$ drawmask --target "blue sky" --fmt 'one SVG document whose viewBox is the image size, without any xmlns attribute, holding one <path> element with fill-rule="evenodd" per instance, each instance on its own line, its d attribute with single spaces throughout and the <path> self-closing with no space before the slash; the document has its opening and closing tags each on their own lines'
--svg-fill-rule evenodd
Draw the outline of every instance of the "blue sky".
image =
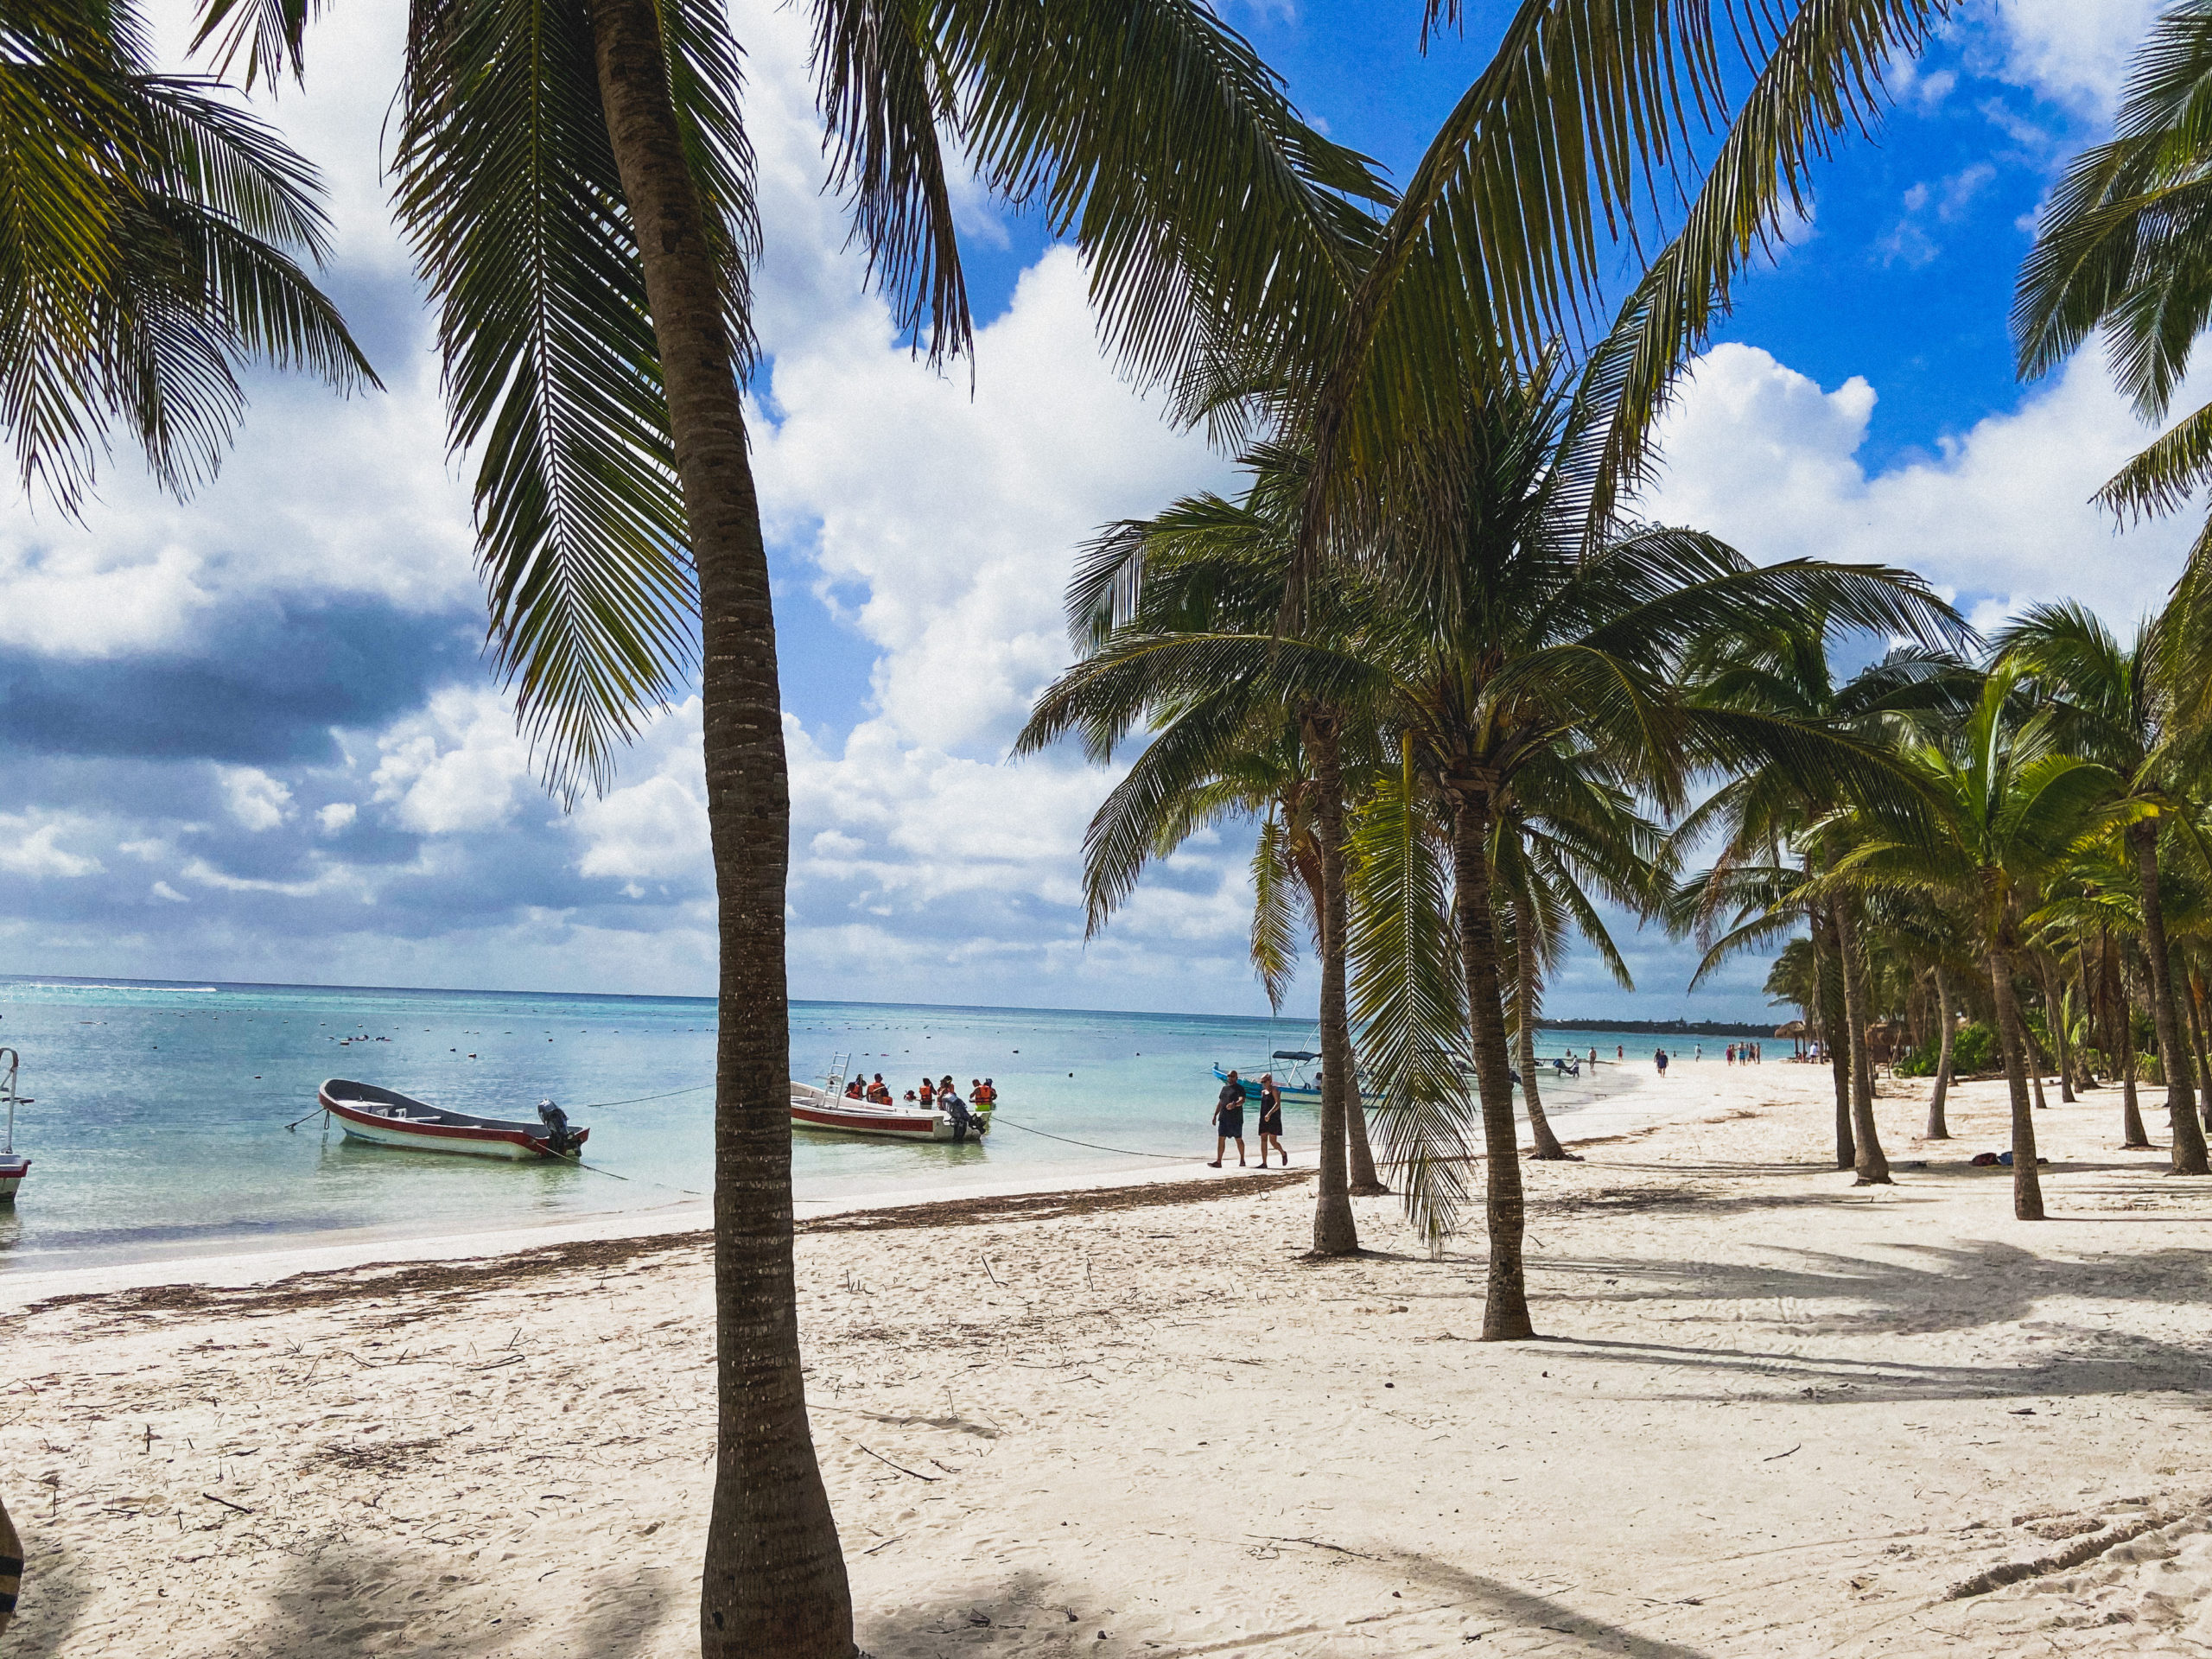
<svg viewBox="0 0 2212 1659">
<path fill-rule="evenodd" d="M 0 971 L 643 991 L 710 988 L 712 946 L 693 704 L 669 711 L 626 758 L 613 792 L 564 815 L 548 802 L 477 650 L 483 625 L 470 557 L 467 461 L 448 461 L 427 316 L 385 207 L 377 145 L 395 68 L 399 8 L 382 0 L 338 9 L 314 37 L 308 87 L 270 110 L 329 178 L 340 250 L 330 279 L 390 390 L 346 403 L 298 384 L 259 380 L 238 454 L 189 506 L 166 503 L 120 458 L 80 527 L 10 500 L 0 518 Z M 768 360 L 756 381 L 756 454 L 776 569 L 795 804 L 791 986 L 798 995 L 1246 1012 L 1265 1006 L 1242 956 L 1249 898 L 1237 837 L 1200 842 L 1157 873 L 1104 936 L 1085 946 L 1077 899 L 1081 829 L 1112 779 L 1069 753 L 1009 766 L 1005 747 L 1033 694 L 1066 661 L 1057 605 L 1073 548 L 1096 524 L 1229 478 L 1224 462 L 1132 397 L 1096 355 L 1072 256 L 972 193 L 963 202 L 980 329 L 976 375 L 934 376 L 899 346 L 826 197 L 796 13 L 741 0 L 769 251 L 755 285 Z M 2141 0 L 2012 0 L 1963 10 L 1895 84 L 1897 107 L 1820 172 L 1811 217 L 1753 277 L 1669 424 L 1666 474 L 1645 512 L 1719 531 L 1762 559 L 1810 553 L 1914 565 L 1985 621 L 2031 600 L 2075 594 L 2125 621 L 2157 600 L 2179 566 L 2181 525 L 2114 536 L 2084 499 L 2141 435 L 2090 355 L 2031 390 L 2013 382 L 2005 314 L 2037 206 L 2067 157 L 2104 129 Z M 1229 10 L 1312 117 L 1402 176 L 1482 61 L 1503 9 L 1472 7 L 1467 35 L 1417 53 L 1417 6 L 1230 3 Z M 1687 948 L 1647 934 L 1629 948 L 1641 990 L 1624 998 L 1580 956 L 1549 998 L 1560 1014 L 1755 1016 L 1761 966 L 1745 962 L 1686 1001 Z"/>
</svg>

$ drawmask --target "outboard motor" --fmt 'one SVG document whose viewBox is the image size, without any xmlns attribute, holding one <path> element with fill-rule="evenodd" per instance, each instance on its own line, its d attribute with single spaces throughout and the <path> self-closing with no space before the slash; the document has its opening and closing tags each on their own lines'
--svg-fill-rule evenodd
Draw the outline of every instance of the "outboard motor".
<svg viewBox="0 0 2212 1659">
<path fill-rule="evenodd" d="M 556 1155 L 568 1155 L 577 1144 L 577 1139 L 571 1128 L 566 1114 L 554 1101 L 547 1099 L 537 1103 L 537 1113 L 547 1129 L 546 1142 Z"/>
<path fill-rule="evenodd" d="M 964 1143 L 969 1137 L 974 1121 L 965 1103 L 956 1094 L 940 1096 L 940 1102 L 950 1114 L 953 1128 L 953 1139 L 956 1143 Z"/>
</svg>

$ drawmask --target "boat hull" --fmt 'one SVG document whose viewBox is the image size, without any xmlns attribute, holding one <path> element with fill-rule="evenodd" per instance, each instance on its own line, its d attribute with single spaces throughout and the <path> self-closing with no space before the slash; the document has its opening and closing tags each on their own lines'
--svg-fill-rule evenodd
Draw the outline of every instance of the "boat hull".
<svg viewBox="0 0 2212 1659">
<path fill-rule="evenodd" d="M 10 1156 L 0 1156 L 0 1203 L 11 1203 L 31 1166 L 31 1160 L 27 1158 Z"/>
<path fill-rule="evenodd" d="M 1285 1103 L 1318 1105 L 1320 1101 L 1320 1090 L 1317 1088 L 1280 1084 L 1276 1085 L 1281 1098 Z M 1245 1077 L 1240 1073 L 1240 1080 L 1248 1101 L 1257 1103 L 1260 1093 L 1260 1085 L 1256 1078 Z M 1227 1072 L 1217 1065 L 1213 1069 L 1218 1081 L 1227 1082 Z"/>
<path fill-rule="evenodd" d="M 340 1125 L 346 1137 L 370 1144 L 443 1154 L 515 1161 L 574 1161 L 588 1136 L 588 1129 L 575 1129 L 569 1152 L 556 1152 L 545 1139 L 543 1130 L 524 1123 L 479 1118 L 435 1109 L 393 1092 L 333 1079 L 318 1092 L 320 1103 Z"/>
<path fill-rule="evenodd" d="M 827 1096 L 810 1086 L 793 1084 L 790 1101 L 791 1120 L 794 1128 L 873 1138 L 935 1142 L 981 1141 L 988 1129 L 988 1115 L 971 1115 L 964 1138 L 949 1114 L 931 1109 L 874 1107 Z"/>
</svg>

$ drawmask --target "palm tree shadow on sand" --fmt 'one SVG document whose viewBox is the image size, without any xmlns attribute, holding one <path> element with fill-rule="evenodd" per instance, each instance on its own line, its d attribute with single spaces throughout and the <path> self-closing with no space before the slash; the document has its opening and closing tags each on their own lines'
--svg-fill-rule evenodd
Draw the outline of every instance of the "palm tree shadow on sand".
<svg viewBox="0 0 2212 1659">
<path fill-rule="evenodd" d="M 1452 1613 L 1491 1621 L 1485 1636 L 1508 1630 L 1532 1636 L 1560 1632 L 1581 1638 L 1589 1651 L 1629 1656 L 1629 1659 L 1709 1659 L 1704 1651 L 1642 1635 L 1540 1594 L 1478 1575 L 1425 1554 L 1395 1553 L 1360 1557 L 1386 1570 L 1394 1587 L 1410 1580 L 1433 1597 L 1348 1628 L 1340 1619 L 1297 1619 L 1278 1629 L 1254 1630 L 1209 1641 L 1177 1642 L 1171 1629 L 1141 1629 L 1121 1616 L 1101 1611 L 1110 1597 L 1091 1586 L 1070 1584 L 1035 1573 L 1017 1573 L 994 1596 L 965 1595 L 940 1603 L 899 1609 L 862 1619 L 862 1649 L 880 1659 L 915 1659 L 940 1653 L 947 1639 L 988 1644 L 993 1628 L 1019 1629 L 1027 1639 L 1063 1622 L 1079 1649 L 1093 1644 L 1102 1627 L 1116 1638 L 1113 1651 L 1128 1646 L 1154 1647 L 1184 1659 L 1214 1654 L 1243 1653 L 1303 1636 L 1344 1635 L 1349 1628 L 1388 1653 L 1393 1628 Z"/>
</svg>

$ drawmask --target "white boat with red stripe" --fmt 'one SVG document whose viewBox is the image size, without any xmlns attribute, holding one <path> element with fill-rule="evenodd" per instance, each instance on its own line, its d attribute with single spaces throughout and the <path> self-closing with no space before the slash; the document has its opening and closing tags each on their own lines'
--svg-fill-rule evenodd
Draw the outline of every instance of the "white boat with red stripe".
<svg viewBox="0 0 2212 1659">
<path fill-rule="evenodd" d="M 842 1095 L 835 1078 L 827 1088 L 791 1080 L 791 1116 L 793 1128 L 841 1134 L 909 1141 L 950 1142 L 981 1142 L 989 1128 L 989 1109 L 952 1112 L 912 1104 L 880 1104 Z"/>
<path fill-rule="evenodd" d="M 356 1081 L 333 1078 L 322 1084 L 317 1098 L 322 1109 L 339 1122 L 347 1137 L 374 1144 L 418 1150 L 517 1160 L 575 1161 L 589 1130 L 569 1126 L 565 1116 L 550 1102 L 540 1103 L 538 1122 L 495 1119 L 436 1108 L 398 1092 Z"/>
</svg>

